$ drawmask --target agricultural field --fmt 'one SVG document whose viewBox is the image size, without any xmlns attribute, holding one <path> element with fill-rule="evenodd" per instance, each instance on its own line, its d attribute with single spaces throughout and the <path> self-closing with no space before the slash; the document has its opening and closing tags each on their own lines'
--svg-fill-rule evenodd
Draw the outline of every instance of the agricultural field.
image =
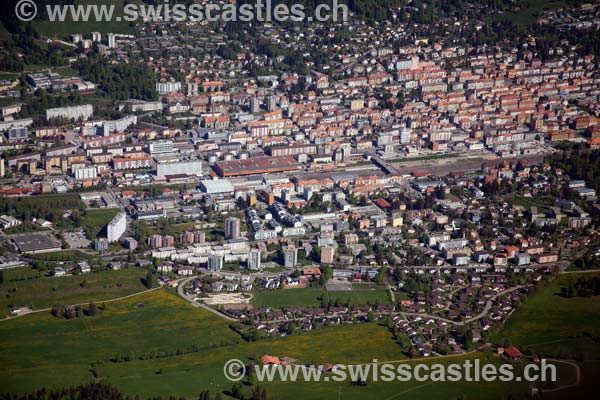
<svg viewBox="0 0 600 400">
<path fill-rule="evenodd" d="M 8 282 L 0 284 L 0 315 L 9 315 L 9 306 L 31 306 L 34 310 L 39 309 L 49 308 L 58 303 L 65 305 L 96 301 L 96 302 L 120 297 L 145 290 L 142 279 L 147 275 L 145 270 L 133 268 L 116 271 L 107 271 L 91 274 L 60 277 L 47 277 Z"/>
<path fill-rule="evenodd" d="M 595 360 L 600 359 L 600 347 L 597 341 L 597 336 L 600 331 L 600 302 L 598 298 L 565 298 L 560 296 L 560 288 L 582 276 L 591 276 L 591 274 L 568 274 L 561 276 L 521 305 L 510 318 L 504 327 L 494 338 L 499 342 L 505 338 L 518 347 L 526 347 L 541 355 L 563 358 L 575 358 Z"/>
<path fill-rule="evenodd" d="M 2 281 L 0 280 L 1 283 L 5 283 L 10 282 L 30 279 L 39 278 L 41 275 L 40 271 L 30 267 L 18 267 L 16 268 L 12 268 L 1 270 Z"/>
<path fill-rule="evenodd" d="M 292 357 L 300 363 L 320 364 L 325 362 L 354 364 L 369 363 L 374 359 L 382 361 L 408 362 L 387 328 L 376 323 L 349 325 L 323 329 L 276 339 L 247 343 L 228 327 L 228 322 L 199 308 L 194 308 L 171 292 L 162 289 L 108 304 L 107 309 L 95 317 L 84 317 L 61 321 L 48 313 L 35 314 L 0 323 L 0 384 L 4 390 L 15 392 L 28 391 L 41 386 L 53 387 L 87 382 L 95 377 L 116 386 L 127 394 L 145 397 L 158 395 L 196 398 L 201 390 L 227 392 L 233 384 L 223 377 L 223 364 L 234 357 L 248 363 L 265 354 Z M 377 399 L 398 398 L 403 394 L 418 399 L 467 397 L 481 399 L 505 398 L 511 393 L 521 393 L 527 390 L 526 384 L 460 383 L 368 383 L 367 387 L 354 386 L 350 383 L 276 383 L 266 384 L 271 399 L 301 398 L 312 399 L 334 398 L 355 399 L 364 398 L 365 394 Z M 500 359 L 490 354 L 477 354 L 425 361 L 431 363 L 463 362 L 467 358 L 498 363 Z M 250 387 L 245 387 L 246 395 L 250 394 Z M 59 370 L 60 374 L 50 373 Z"/>
</svg>

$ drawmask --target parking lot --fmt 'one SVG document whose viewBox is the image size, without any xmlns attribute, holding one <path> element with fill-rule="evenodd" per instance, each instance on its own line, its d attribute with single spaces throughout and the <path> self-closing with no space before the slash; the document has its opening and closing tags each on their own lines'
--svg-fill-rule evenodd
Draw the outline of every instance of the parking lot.
<svg viewBox="0 0 600 400">
<path fill-rule="evenodd" d="M 90 246 L 91 242 L 87 237 L 84 231 L 83 230 L 79 231 L 71 232 L 66 232 L 63 234 L 66 241 L 72 249 L 83 248 L 87 248 Z"/>
</svg>

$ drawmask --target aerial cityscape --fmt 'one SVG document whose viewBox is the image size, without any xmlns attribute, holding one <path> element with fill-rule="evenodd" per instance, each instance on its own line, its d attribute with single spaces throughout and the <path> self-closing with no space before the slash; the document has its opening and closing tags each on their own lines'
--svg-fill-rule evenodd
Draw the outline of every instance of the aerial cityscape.
<svg viewBox="0 0 600 400">
<path fill-rule="evenodd" d="M 496 399 L 596 399 L 595 385 L 600 373 L 600 2 L 596 0 L 179 0 L 6 0 L 0 28 L 0 400 L 63 400 Z"/>
</svg>

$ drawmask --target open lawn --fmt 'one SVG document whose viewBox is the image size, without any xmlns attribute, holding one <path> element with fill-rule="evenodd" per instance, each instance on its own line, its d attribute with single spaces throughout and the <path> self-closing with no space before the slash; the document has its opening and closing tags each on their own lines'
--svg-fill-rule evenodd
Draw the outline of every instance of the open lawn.
<svg viewBox="0 0 600 400">
<path fill-rule="evenodd" d="M 0 201 L 0 210 L 5 213 L 10 213 L 11 210 L 22 210 L 27 208 L 36 209 L 47 209 L 51 211 L 60 211 L 76 209 L 84 207 L 84 204 L 80 199 L 79 195 L 74 193 L 70 193 L 68 194 L 40 195 L 23 197 L 1 198 Z"/>
<path fill-rule="evenodd" d="M 590 298 L 564 298 L 559 295 L 561 287 L 566 285 L 570 280 L 574 280 L 583 275 L 577 274 L 570 274 L 561 276 L 532 297 L 515 311 L 504 327 L 494 338 L 499 342 L 505 337 L 518 347 L 525 347 L 533 349 L 538 354 L 563 358 L 581 357 L 585 359 L 596 360 L 600 358 L 600 345 L 589 337 L 592 333 L 597 337 L 600 327 L 600 299 L 596 297 Z"/>
<path fill-rule="evenodd" d="M 321 297 L 325 294 L 334 302 L 337 301 L 343 304 L 362 305 L 379 303 L 380 304 L 385 304 L 389 303 L 389 298 L 385 286 L 381 285 L 355 284 L 352 291 L 328 291 L 318 288 L 286 289 L 256 292 L 252 303 L 255 308 L 276 307 L 290 307 L 294 306 L 305 307 L 321 307 Z"/>
<path fill-rule="evenodd" d="M 105 227 L 118 213 L 120 209 L 113 208 L 109 209 L 100 209 L 86 210 L 82 213 L 79 225 L 71 226 L 74 224 L 69 219 L 63 227 L 66 228 L 83 228 L 85 231 L 89 239 L 93 240 L 101 233 L 105 232 Z"/>
<path fill-rule="evenodd" d="M 17 268 L 11 268 L 2 270 L 2 278 L 4 283 L 29 279 L 37 278 L 41 276 L 41 272 L 37 270 L 30 267 L 19 267 Z"/>
<path fill-rule="evenodd" d="M 55 304 L 59 303 L 64 305 L 112 299 L 138 292 L 145 290 L 142 280 L 147 275 L 145 270 L 133 268 L 116 271 L 106 271 L 92 274 L 58 277 L 46 277 L 19 281 L 7 282 L 0 284 L 0 315 L 9 315 L 8 307 L 12 305 L 17 306 L 27 305 L 32 306 L 34 310 L 52 307 Z"/>
<path fill-rule="evenodd" d="M 269 291 L 263 291 L 255 293 L 252 303 L 255 308 L 259 308 L 274 307 L 274 308 L 298 306 L 303 307 L 320 307 L 321 303 L 319 299 L 326 292 L 322 289 L 304 288 L 302 289 L 284 289 Z"/>
<path fill-rule="evenodd" d="M 27 222 L 18 226 L 8 229 L 3 232 L 7 235 L 9 235 L 27 233 L 44 231 L 48 231 L 48 228 L 45 228 L 39 225 L 33 224 L 29 222 Z"/>
<path fill-rule="evenodd" d="M 93 258 L 93 256 L 89 254 L 79 250 L 65 250 L 61 251 L 53 252 L 34 254 L 28 255 L 29 258 L 42 261 L 72 261 L 89 260 Z"/>
<path fill-rule="evenodd" d="M 0 72 L 0 79 L 3 80 L 9 80 L 13 81 L 19 78 L 20 74 L 19 73 L 4 71 L 5 72 Z M 2 98 L 0 104 L 2 104 L 2 106 L 15 103 L 18 102 L 17 99 L 11 98 Z"/>
<path fill-rule="evenodd" d="M 143 398 L 158 395 L 195 399 L 200 391 L 208 389 L 213 394 L 229 390 L 233 384 L 223 377 L 223 364 L 232 357 L 248 362 L 265 354 L 293 357 L 300 363 L 337 363 L 356 364 L 379 360 L 404 362 L 405 358 L 388 329 L 375 323 L 349 325 L 323 329 L 276 339 L 249 343 L 242 341 L 228 326 L 227 322 L 199 308 L 194 308 L 170 291 L 158 290 L 109 304 L 107 310 L 94 317 L 85 317 L 69 320 L 59 320 L 47 313 L 31 315 L 0 323 L 0 385 L 4 391 L 21 392 L 44 386 L 61 386 L 90 381 L 95 376 L 104 382 L 114 384 L 127 394 L 138 394 Z M 370 398 L 383 399 L 408 397 L 418 399 L 467 397 L 481 399 L 495 399 L 526 390 L 526 384 L 484 383 L 422 383 L 414 382 L 370 383 L 365 388 L 345 383 L 271 383 L 266 385 L 271 399 L 320 399 L 329 398 L 360 399 Z M 479 354 L 426 362 L 462 362 L 467 358 L 477 357 L 499 363 L 498 357 Z M 128 356 L 134 361 L 113 362 Z M 251 388 L 245 387 L 247 398 Z"/>
<path fill-rule="evenodd" d="M 532 206 L 537 207 L 539 213 L 540 212 L 548 213 L 552 211 L 550 207 L 553 203 L 553 200 L 549 199 L 541 198 L 529 198 L 513 196 L 514 197 L 507 197 L 506 200 L 508 203 L 514 206 L 520 206 L 524 207 L 529 212 Z"/>
</svg>

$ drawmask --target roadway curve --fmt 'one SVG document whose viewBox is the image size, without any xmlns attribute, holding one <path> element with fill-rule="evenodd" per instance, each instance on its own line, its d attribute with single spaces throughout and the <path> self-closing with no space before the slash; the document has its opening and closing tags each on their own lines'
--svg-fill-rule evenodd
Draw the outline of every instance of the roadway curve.
<svg viewBox="0 0 600 400">
<path fill-rule="evenodd" d="M 547 359 L 547 361 L 555 362 L 560 363 L 567 364 L 575 368 L 576 372 L 576 381 L 573 383 L 565 385 L 562 385 L 556 388 L 548 389 L 540 389 L 541 392 L 546 393 L 555 392 L 575 387 L 579 385 L 581 381 L 581 370 L 580 366 L 576 363 L 572 361 L 568 360 L 552 359 Z"/>
<path fill-rule="evenodd" d="M 206 304 L 195 301 L 193 297 L 185 294 L 184 289 L 185 285 L 195 279 L 197 277 L 192 277 L 183 280 L 179 282 L 177 289 L 177 293 L 184 299 L 191 303 L 195 307 L 199 307 L 204 309 L 220 317 L 232 322 L 238 322 L 238 320 L 229 316 L 225 315 L 225 314 L 206 305 Z"/>
</svg>

